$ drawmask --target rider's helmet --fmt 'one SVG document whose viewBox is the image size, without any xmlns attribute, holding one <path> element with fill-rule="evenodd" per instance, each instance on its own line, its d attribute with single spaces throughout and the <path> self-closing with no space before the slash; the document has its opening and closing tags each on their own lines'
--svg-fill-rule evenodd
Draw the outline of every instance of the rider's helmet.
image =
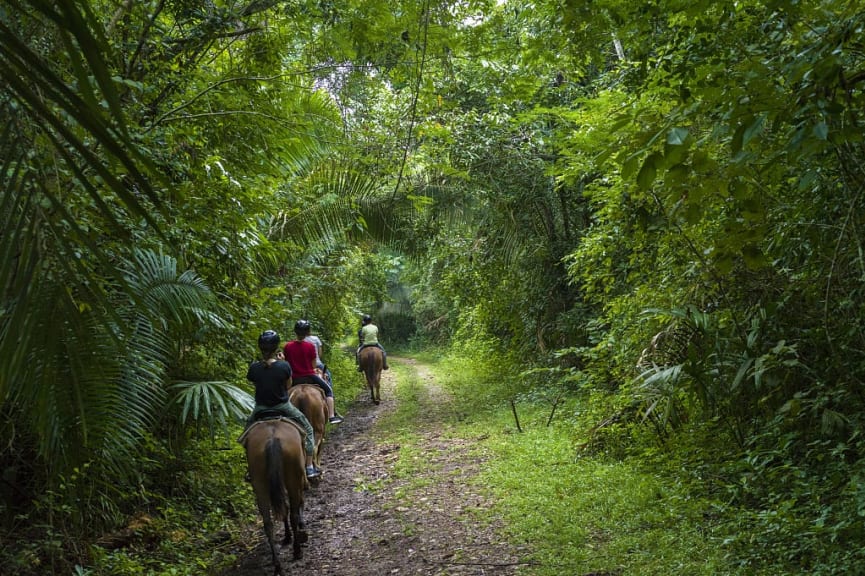
<svg viewBox="0 0 865 576">
<path fill-rule="evenodd" d="M 258 342 L 259 349 L 264 353 L 270 353 L 275 351 L 279 347 L 280 339 L 278 333 L 272 330 L 267 330 L 260 335 Z"/>
<path fill-rule="evenodd" d="M 297 335 L 308 333 L 311 329 L 311 323 L 304 319 L 300 319 L 295 323 L 294 330 Z"/>
<path fill-rule="evenodd" d="M 372 320 L 371 316 L 367 314 L 364 314 L 362 317 L 362 324 L 365 325 L 369 324 Z"/>
</svg>

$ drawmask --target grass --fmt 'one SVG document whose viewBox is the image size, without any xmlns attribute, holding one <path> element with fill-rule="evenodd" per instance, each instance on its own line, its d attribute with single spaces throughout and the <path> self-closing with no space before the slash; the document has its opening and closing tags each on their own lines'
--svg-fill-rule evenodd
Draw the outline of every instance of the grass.
<svg viewBox="0 0 865 576">
<path fill-rule="evenodd" d="M 535 551 L 533 559 L 539 564 L 525 572 L 536 575 L 561 574 L 564 568 L 571 573 L 625 573 L 631 575 L 672 574 L 715 575 L 724 573 L 725 561 L 717 546 L 707 537 L 701 525 L 702 507 L 673 489 L 663 481 L 622 462 L 604 462 L 592 459 L 576 459 L 566 435 L 557 430 L 538 429 L 515 435 L 491 435 L 486 443 L 494 455 L 478 480 L 490 489 L 499 503 L 499 511 L 508 522 L 510 539 Z"/>
<path fill-rule="evenodd" d="M 728 558 L 712 521 L 715 504 L 695 497 L 673 478 L 642 469 L 639 462 L 598 457 L 577 457 L 572 427 L 559 420 L 547 428 L 548 407 L 528 408 L 521 406 L 520 418 L 524 431 L 518 434 L 509 405 L 495 409 L 477 412 L 462 421 L 452 420 L 442 423 L 448 434 L 465 440 L 476 439 L 473 445 L 483 469 L 475 479 L 497 504 L 487 514 L 501 517 L 507 526 L 505 537 L 515 545 L 531 551 L 521 572 L 524 576 L 558 576 L 562 574 L 626 574 L 630 576 L 675 575 L 713 576 L 742 574 Z M 380 424 L 386 435 L 401 443 L 401 454 L 396 473 L 411 483 L 412 473 L 424 464 L 417 461 L 411 430 L 417 418 L 422 417 L 423 383 L 405 366 L 399 366 L 400 409 Z M 463 390 L 472 384 L 458 381 L 460 370 L 448 371 L 447 366 L 427 357 L 425 361 L 441 383 L 445 373 L 453 388 Z M 751 568 L 747 574 L 759 574 Z"/>
</svg>

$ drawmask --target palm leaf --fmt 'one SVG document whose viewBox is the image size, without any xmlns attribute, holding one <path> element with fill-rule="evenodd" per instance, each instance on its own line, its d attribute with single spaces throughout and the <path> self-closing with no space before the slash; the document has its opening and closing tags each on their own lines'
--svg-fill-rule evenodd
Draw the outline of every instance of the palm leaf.
<svg viewBox="0 0 865 576">
<path fill-rule="evenodd" d="M 353 168 L 328 163 L 318 167 L 302 181 L 301 185 L 315 200 L 302 210 L 290 212 L 282 211 L 275 215 L 271 228 L 271 234 L 279 239 L 294 235 L 302 245 L 323 250 L 341 243 L 347 239 L 365 236 L 384 243 L 398 242 L 400 225 L 410 220 L 415 213 L 414 203 L 404 197 L 391 197 L 388 190 L 383 189 L 380 181 Z"/>
<path fill-rule="evenodd" d="M 216 326 L 223 327 L 224 323 L 220 317 L 212 312 L 215 302 L 212 294 L 201 278 L 190 269 L 178 274 L 176 260 L 170 256 L 146 250 L 135 250 L 131 258 L 124 260 L 126 273 L 125 278 L 131 290 L 152 320 L 157 323 L 171 320 L 177 324 L 187 324 L 203 320 L 207 320 Z"/>
<path fill-rule="evenodd" d="M 190 420 L 198 423 L 202 422 L 206 424 L 213 434 L 217 423 L 222 424 L 224 429 L 227 421 L 243 421 L 252 411 L 254 407 L 254 399 L 247 392 L 225 381 L 177 381 L 170 387 L 173 395 L 170 401 L 171 405 L 180 408 L 179 418 L 182 424 L 186 424 Z"/>
<path fill-rule="evenodd" d="M 6 90 L 41 127 L 48 132 L 56 131 L 81 157 L 81 162 L 100 177 L 131 211 L 158 228 L 150 213 L 90 149 L 92 149 L 73 133 L 69 120 L 81 127 L 123 165 L 139 189 L 157 206 L 161 204 L 140 166 L 144 166 L 151 174 L 156 174 L 129 140 L 122 136 L 126 131 L 124 119 L 119 114 L 106 119 L 101 113 L 98 104 L 91 105 L 70 88 L 64 80 L 53 70 L 46 60 L 32 50 L 4 21 L 0 19 L 0 71 L 7 82 Z M 99 93 L 106 100 L 116 99 L 111 86 L 107 84 L 108 93 Z M 89 62 L 101 62 L 101 53 L 97 51 L 88 55 Z M 79 40 L 88 35 L 85 30 L 77 30 Z M 49 103 L 57 106 L 60 110 L 53 109 Z M 65 26 L 70 23 L 61 21 Z"/>
</svg>

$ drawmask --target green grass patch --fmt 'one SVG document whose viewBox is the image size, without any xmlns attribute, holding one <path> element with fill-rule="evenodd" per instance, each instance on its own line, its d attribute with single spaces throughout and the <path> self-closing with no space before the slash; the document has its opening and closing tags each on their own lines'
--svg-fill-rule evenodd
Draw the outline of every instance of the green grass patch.
<svg viewBox="0 0 865 576">
<path fill-rule="evenodd" d="M 516 543 L 528 545 L 534 552 L 533 559 L 539 565 L 527 570 L 527 574 L 541 575 L 619 572 L 631 575 L 677 574 L 714 575 L 727 573 L 726 560 L 703 520 L 709 504 L 692 500 L 663 480 L 623 462 L 605 462 L 594 459 L 575 459 L 573 447 L 565 434 L 553 428 L 530 430 L 522 434 L 491 435 L 486 442 L 494 457 L 488 460 L 484 471 L 477 480 L 489 488 L 499 503 L 499 511 L 507 521 L 509 537 Z"/>
<path fill-rule="evenodd" d="M 404 364 L 393 363 L 390 370 L 396 376 L 397 385 L 394 391 L 395 398 L 383 400 L 396 402 L 397 409 L 378 421 L 377 428 L 380 435 L 391 442 L 399 442 L 408 437 L 413 437 L 418 423 L 418 419 L 423 417 L 421 412 L 426 393 L 423 384 L 411 367 Z"/>
<path fill-rule="evenodd" d="M 385 401 L 394 402 L 398 408 L 377 421 L 375 435 L 383 444 L 394 444 L 399 446 L 398 458 L 391 467 L 389 481 L 376 484 L 374 489 L 382 489 L 392 481 L 406 482 L 393 491 L 399 505 L 410 504 L 413 496 L 417 491 L 421 490 L 433 480 L 419 473 L 430 470 L 429 464 L 419 444 L 418 419 L 424 417 L 424 406 L 427 401 L 425 385 L 410 366 L 393 362 L 390 371 L 396 375 L 397 385 L 393 393 L 396 398 L 385 398 Z M 374 486 L 364 486 L 368 490 Z"/>
<path fill-rule="evenodd" d="M 546 425 L 551 410 L 545 405 L 519 403 L 519 415 L 523 432 L 518 431 L 509 403 L 489 403 L 463 420 L 448 422 L 450 434 L 475 441 L 474 447 L 483 469 L 473 481 L 484 487 L 497 503 L 491 512 L 503 519 L 507 527 L 505 536 L 515 545 L 531 550 L 521 574 L 532 576 L 558 576 L 562 574 L 692 575 L 697 576 L 737 575 L 747 573 L 734 565 L 724 548 L 714 503 L 691 494 L 674 476 L 645 468 L 638 459 L 615 459 L 603 454 L 579 458 L 572 418 L 555 418 L 551 426 Z M 479 392 L 483 382 L 465 370 L 455 370 L 446 364 L 429 364 L 440 379 L 445 380 L 465 398 L 473 385 Z M 751 567 L 747 575 L 761 574 Z M 567 409 L 573 411 L 579 408 L 568 404 Z"/>
<path fill-rule="evenodd" d="M 455 394 L 454 406 L 443 407 L 413 366 L 393 362 L 398 384 L 394 392 L 397 408 L 377 422 L 376 436 L 386 443 L 399 444 L 399 456 L 392 466 L 390 481 L 398 482 L 395 506 L 410 506 L 432 480 L 420 433 L 427 425 L 470 448 L 482 471 L 468 482 L 478 483 L 495 503 L 491 509 L 467 509 L 467 520 L 481 524 L 501 519 L 506 527 L 502 536 L 527 552 L 520 573 L 525 576 L 558 576 L 562 574 L 692 575 L 697 576 L 759 576 L 772 573 L 736 564 L 724 541 L 730 526 L 721 523 L 717 503 L 690 492 L 676 472 L 676 465 L 670 462 L 663 468 L 650 467 L 648 458 L 618 458 L 619 452 L 603 452 L 581 458 L 577 445 L 584 434 L 581 418 L 589 409 L 572 399 L 562 405 L 549 427 L 550 406 L 542 402 L 519 401 L 518 412 L 523 432 L 519 432 L 509 403 L 483 397 L 483 378 L 452 362 L 436 362 L 435 357 L 427 357 L 424 366 L 432 371 L 439 386 L 447 385 Z"/>
</svg>

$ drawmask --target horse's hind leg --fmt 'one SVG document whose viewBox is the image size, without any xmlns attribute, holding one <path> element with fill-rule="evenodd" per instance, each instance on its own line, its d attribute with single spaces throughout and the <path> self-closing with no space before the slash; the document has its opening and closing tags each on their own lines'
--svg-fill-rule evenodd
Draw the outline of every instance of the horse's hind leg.
<svg viewBox="0 0 865 576">
<path fill-rule="evenodd" d="M 268 545 L 270 549 L 274 566 L 274 575 L 284 576 L 284 572 L 280 561 L 276 544 L 274 540 L 273 529 L 273 522 L 269 508 L 268 510 L 262 512 L 262 516 L 264 525 L 264 529 Z"/>
<path fill-rule="evenodd" d="M 294 534 L 294 540 L 293 549 L 294 559 L 298 560 L 302 558 L 302 544 L 308 542 L 308 534 L 303 528 L 304 524 L 303 517 L 303 512 L 302 493 L 291 498 L 290 517 L 291 527 Z"/>
<path fill-rule="evenodd" d="M 286 545 L 292 543 L 292 531 L 290 527 L 288 516 L 284 520 L 284 537 L 281 543 L 282 545 Z"/>
<path fill-rule="evenodd" d="M 377 385 L 373 380 L 369 380 L 368 385 L 370 392 L 370 396 L 372 404 L 378 405 L 380 401 L 377 394 Z"/>
</svg>

